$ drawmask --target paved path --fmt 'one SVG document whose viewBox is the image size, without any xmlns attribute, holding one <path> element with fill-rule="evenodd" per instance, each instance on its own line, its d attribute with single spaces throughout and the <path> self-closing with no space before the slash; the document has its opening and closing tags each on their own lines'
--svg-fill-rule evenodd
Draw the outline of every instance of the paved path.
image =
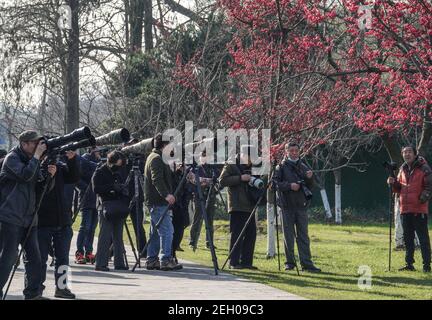
<svg viewBox="0 0 432 320">
<path fill-rule="evenodd" d="M 261 284 L 223 272 L 216 277 L 213 270 L 188 261 L 182 261 L 184 269 L 176 272 L 152 271 L 137 268 L 135 272 L 127 271 L 96 272 L 92 265 L 77 265 L 73 263 L 73 249 L 72 247 L 71 255 L 72 289 L 79 299 L 117 299 L 138 300 L 142 299 L 169 300 L 205 300 L 209 299 L 258 300 L 275 300 L 302 299 L 301 297 Z M 7 299 L 22 299 L 23 277 L 23 269 L 22 265 L 18 268 Z M 49 267 L 47 276 L 45 296 L 50 298 L 54 297 L 54 285 L 53 268 Z M 134 260 L 131 250 L 127 247 L 129 264 L 133 264 Z M 72 243 L 75 244 L 75 238 Z"/>
</svg>

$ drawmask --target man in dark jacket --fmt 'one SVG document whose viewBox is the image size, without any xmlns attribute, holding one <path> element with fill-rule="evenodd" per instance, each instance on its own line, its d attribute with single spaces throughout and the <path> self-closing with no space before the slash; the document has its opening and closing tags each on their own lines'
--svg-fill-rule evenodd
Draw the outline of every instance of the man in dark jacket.
<svg viewBox="0 0 432 320">
<path fill-rule="evenodd" d="M 299 253 L 301 266 L 304 271 L 315 272 L 321 272 L 319 268 L 315 267 L 311 259 L 310 244 L 308 233 L 308 221 L 307 208 L 308 204 L 307 193 L 313 186 L 313 173 L 302 161 L 299 157 L 300 153 L 300 149 L 297 143 L 292 142 L 285 145 L 286 157 L 281 164 L 276 167 L 274 178 L 278 199 L 278 204 L 282 210 L 282 220 L 284 232 L 286 261 L 285 270 L 291 270 L 295 268 L 294 241 L 296 238 Z"/>
<path fill-rule="evenodd" d="M 146 267 L 148 270 L 159 269 L 166 271 L 173 270 L 178 270 L 183 267 L 176 262 L 172 255 L 173 228 L 172 217 L 172 210 L 169 210 L 160 224 L 158 229 L 154 229 L 156 225 L 169 206 L 173 206 L 176 200 L 173 194 L 173 175 L 168 164 L 164 162 L 163 155 L 164 150 L 169 143 L 166 141 L 162 141 L 162 135 L 158 134 L 154 140 L 154 148 L 148 157 L 145 165 L 144 174 L 144 192 L 145 204 L 149 209 L 151 217 L 151 233 L 158 233 L 150 237 L 148 245 Z M 159 260 L 159 252 L 162 251 L 161 259 Z"/>
<path fill-rule="evenodd" d="M 32 228 L 24 247 L 25 260 L 25 288 L 23 292 L 25 299 L 42 299 L 41 290 L 41 260 L 37 237 L 36 221 L 32 224 L 35 212 L 37 183 L 40 179 L 40 159 L 47 146 L 40 140 L 41 136 L 35 131 L 25 131 L 19 137 L 19 146 L 15 147 L 5 158 L 0 174 L 1 184 L 0 193 L 0 297 L 3 293 L 2 290 L 7 281 L 12 268 L 17 258 L 18 246 L 22 245 L 27 233 Z"/>
<path fill-rule="evenodd" d="M 122 152 L 116 150 L 109 153 L 107 157 L 107 162 L 96 170 L 93 176 L 92 181 L 93 190 L 100 198 L 102 202 L 102 210 L 99 215 L 100 230 L 97 249 L 95 271 L 109 271 L 108 265 L 110 254 L 110 249 L 111 243 L 113 244 L 114 258 L 114 266 L 115 270 L 128 270 L 124 258 L 123 228 L 128 212 L 129 197 L 127 188 L 124 184 L 126 178 L 122 169 L 125 164 L 126 159 Z M 110 217 L 106 209 L 110 206 L 123 207 L 125 212 L 118 212 L 113 216 Z"/>
<path fill-rule="evenodd" d="M 81 178 L 78 184 L 80 202 L 79 206 L 82 211 L 81 214 L 82 218 L 80 227 L 77 238 L 77 249 L 75 255 L 75 262 L 78 264 L 95 263 L 95 257 L 93 253 L 93 244 L 95 232 L 98 223 L 98 219 L 96 197 L 91 185 L 91 179 L 101 159 L 100 151 L 97 147 L 89 149 L 88 153 L 84 154 L 81 158 L 80 164 L 81 168 Z"/>
<path fill-rule="evenodd" d="M 216 205 L 216 192 L 211 186 L 214 177 L 219 177 L 220 171 L 213 165 L 207 163 L 206 154 L 204 150 L 199 158 L 201 162 L 197 167 L 198 172 L 201 179 L 202 192 L 206 203 L 206 211 L 208 218 L 211 239 L 213 240 L 213 224 Z M 189 244 L 192 249 L 196 250 L 203 222 L 203 218 L 199 203 L 198 195 L 194 192 L 194 211 L 190 233 L 190 240 Z M 209 248 L 209 242 L 207 239 L 206 243 L 206 247 Z"/>
<path fill-rule="evenodd" d="M 219 178 L 220 186 L 228 188 L 228 209 L 230 216 L 230 230 L 231 234 L 230 247 L 230 252 L 237 240 L 239 241 L 235 249 L 232 253 L 230 260 L 230 269 L 257 269 L 253 264 L 253 257 L 256 239 L 256 226 L 255 219 L 249 223 L 242 238 L 239 238 L 240 234 L 252 212 L 256 204 L 251 197 L 248 184 L 252 177 L 251 174 L 252 164 L 249 157 L 251 146 L 242 146 L 242 150 L 236 164 L 227 164 L 225 165 Z"/>
<path fill-rule="evenodd" d="M 388 183 L 391 184 L 394 192 L 400 195 L 399 201 L 404 238 L 406 250 L 406 257 L 405 255 L 406 266 L 400 269 L 400 271 L 414 271 L 414 255 L 415 247 L 414 243 L 415 233 L 417 233 L 419 239 L 423 261 L 423 272 L 431 272 L 431 250 L 428 226 L 428 220 L 429 200 L 432 194 L 432 171 L 424 158 L 417 155 L 417 151 L 415 147 L 410 146 L 402 148 L 402 155 L 405 162 L 401 167 L 397 179 L 389 176 Z"/>
<path fill-rule="evenodd" d="M 55 297 L 70 299 L 75 299 L 75 295 L 70 290 L 67 286 L 67 274 L 69 266 L 69 254 L 71 242 L 73 234 L 72 226 L 72 216 L 64 195 L 65 184 L 73 184 L 78 182 L 80 177 L 79 163 L 75 152 L 70 151 L 66 153 L 66 163 L 59 161 L 56 164 L 56 171 L 53 181 L 54 186 L 50 191 L 46 193 L 42 201 L 38 214 L 39 219 L 38 226 L 38 239 L 42 265 L 42 275 L 41 284 L 42 290 L 45 289 L 44 283 L 46 279 L 47 262 L 49 251 L 52 245 L 55 261 L 55 278 L 56 284 Z"/>
</svg>

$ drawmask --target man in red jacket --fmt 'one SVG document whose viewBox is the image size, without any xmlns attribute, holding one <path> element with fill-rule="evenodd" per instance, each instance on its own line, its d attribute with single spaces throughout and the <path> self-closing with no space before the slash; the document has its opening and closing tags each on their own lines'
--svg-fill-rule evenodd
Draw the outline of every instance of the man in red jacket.
<svg viewBox="0 0 432 320">
<path fill-rule="evenodd" d="M 425 159 L 417 155 L 417 151 L 413 146 L 402 147 L 402 154 L 404 162 L 399 171 L 397 179 L 389 177 L 387 181 L 392 187 L 394 192 L 400 194 L 400 207 L 404 238 L 406 249 L 406 266 L 400 269 L 400 271 L 415 271 L 414 265 L 414 253 L 415 247 L 414 243 L 415 233 L 416 231 L 420 242 L 423 264 L 423 272 L 431 272 L 431 249 L 428 228 L 428 210 L 429 200 L 432 194 L 432 171 Z"/>
</svg>

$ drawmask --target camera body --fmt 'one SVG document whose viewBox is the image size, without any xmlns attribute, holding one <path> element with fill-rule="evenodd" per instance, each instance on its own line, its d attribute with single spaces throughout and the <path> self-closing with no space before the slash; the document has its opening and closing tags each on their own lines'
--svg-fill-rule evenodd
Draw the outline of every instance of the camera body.
<svg viewBox="0 0 432 320">
<path fill-rule="evenodd" d="M 308 188 L 304 180 L 300 180 L 295 183 L 299 184 L 302 191 L 307 201 L 311 200 L 313 196 L 313 195 L 312 191 Z"/>
<path fill-rule="evenodd" d="M 262 179 L 252 176 L 248 183 L 249 185 L 249 186 L 253 187 L 257 189 L 263 189 L 264 187 L 264 181 Z"/>
<path fill-rule="evenodd" d="M 396 172 L 398 169 L 397 163 L 393 162 L 384 161 L 382 165 L 388 172 L 390 177 L 396 178 L 395 170 Z"/>
</svg>

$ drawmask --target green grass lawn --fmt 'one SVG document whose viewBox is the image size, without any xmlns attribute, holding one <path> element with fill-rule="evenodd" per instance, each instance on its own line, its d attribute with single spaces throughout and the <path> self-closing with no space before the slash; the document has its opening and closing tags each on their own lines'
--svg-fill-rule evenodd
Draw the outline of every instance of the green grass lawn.
<svg viewBox="0 0 432 320">
<path fill-rule="evenodd" d="M 230 270 L 226 267 L 225 271 L 296 294 L 309 299 L 432 299 L 432 274 L 424 274 L 421 270 L 421 256 L 419 250 L 416 251 L 416 266 L 418 271 L 409 273 L 405 272 L 398 272 L 397 269 L 404 264 L 404 252 L 392 251 L 392 271 L 387 273 L 388 261 L 388 226 L 383 224 L 376 224 L 330 225 L 315 223 L 310 224 L 311 250 L 315 264 L 324 271 L 320 274 L 302 273 L 299 277 L 295 271 L 287 272 L 283 270 L 284 255 L 281 253 L 281 267 L 282 271 L 278 271 L 277 259 L 266 259 L 266 250 L 267 244 L 265 230 L 265 222 L 260 222 L 259 233 L 257 237 L 254 263 L 259 269 L 258 271 L 244 270 Z M 186 251 L 178 253 L 179 258 L 200 263 L 207 266 L 212 267 L 210 251 L 205 248 L 204 232 L 202 232 L 198 249 L 195 253 L 188 247 L 189 233 L 188 227 L 181 247 Z M 215 221 L 215 242 L 219 266 L 222 266 L 228 254 L 229 229 L 227 221 Z M 358 287 L 358 268 L 363 265 L 369 266 L 372 271 L 372 288 L 368 290 L 363 290 Z M 79 224 L 78 220 L 75 227 Z"/>
</svg>

